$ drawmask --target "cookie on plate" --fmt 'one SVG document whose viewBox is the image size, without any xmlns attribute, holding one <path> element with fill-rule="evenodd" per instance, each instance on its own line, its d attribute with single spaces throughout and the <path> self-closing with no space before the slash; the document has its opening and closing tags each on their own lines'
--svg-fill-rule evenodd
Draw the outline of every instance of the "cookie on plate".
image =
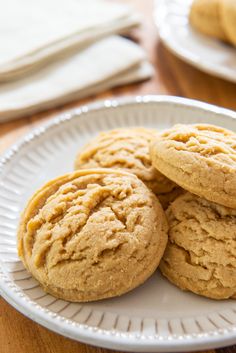
<svg viewBox="0 0 236 353">
<path fill-rule="evenodd" d="M 159 135 L 150 145 L 150 153 L 153 165 L 168 178 L 172 180 L 186 190 L 209 200 L 223 205 L 227 207 L 236 208 L 236 134 L 223 128 L 207 124 L 198 124 L 194 125 L 177 125 Z"/>
<path fill-rule="evenodd" d="M 220 2 L 220 6 L 221 22 L 225 32 L 231 43 L 235 45 L 236 47 L 236 1 L 234 0 L 221 0 Z"/>
<path fill-rule="evenodd" d="M 138 177 L 157 195 L 164 195 L 170 193 L 177 188 L 176 184 L 174 183 L 159 172 L 152 166 L 149 153 L 149 144 L 154 139 L 157 134 L 156 130 L 141 128 L 121 128 L 101 133 L 93 140 L 78 152 L 75 162 L 75 169 L 102 168 L 118 168 L 134 174 Z M 166 200 L 163 204 L 166 208 L 168 198 L 162 197 Z"/>
<path fill-rule="evenodd" d="M 236 298 L 236 210 L 228 208 L 206 200 L 187 192 L 183 195 L 179 196 L 170 206 L 167 211 L 167 217 L 169 225 L 169 241 L 164 255 L 160 265 L 161 272 L 172 282 L 183 290 L 188 290 L 207 297 L 217 299 Z"/>
<path fill-rule="evenodd" d="M 221 0 L 194 0 L 191 7 L 189 17 L 190 22 L 192 26 L 202 33 L 209 36 L 226 41 L 227 39 L 226 35 L 221 22 L 220 10 L 220 6 Z"/>
<path fill-rule="evenodd" d="M 164 210 L 166 210 L 171 203 L 179 196 L 185 192 L 181 187 L 175 187 L 173 190 L 167 193 L 163 193 L 158 195 L 158 199 L 160 202 Z"/>
<path fill-rule="evenodd" d="M 18 253 L 26 267 L 40 283 L 46 291 L 57 297 L 71 301 L 91 301 L 120 295 L 127 292 L 143 283 L 156 269 L 164 252 L 167 241 L 167 222 L 163 209 L 154 194 L 134 175 L 116 170 L 98 169 L 94 170 L 82 170 L 59 177 L 49 182 L 36 192 L 28 203 L 22 216 L 18 232 Z"/>
</svg>

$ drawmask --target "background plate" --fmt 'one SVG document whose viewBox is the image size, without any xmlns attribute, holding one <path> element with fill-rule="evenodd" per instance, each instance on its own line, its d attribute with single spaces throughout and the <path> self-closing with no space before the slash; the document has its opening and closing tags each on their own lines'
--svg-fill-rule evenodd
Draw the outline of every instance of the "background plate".
<svg viewBox="0 0 236 353">
<path fill-rule="evenodd" d="M 159 33 L 161 39 L 166 46 L 175 54 L 183 60 L 196 67 L 206 72 L 231 81 L 236 82 L 236 50 L 234 47 L 227 44 L 216 39 L 213 39 L 198 32 L 191 27 L 188 20 L 189 11 L 192 0 L 155 0 L 155 9 L 154 14 L 155 20 Z"/>
<path fill-rule="evenodd" d="M 52 330 L 80 341 L 109 348 L 146 352 L 182 351 L 217 347 L 236 343 L 236 301 L 228 300 L 218 302 L 189 293 L 183 292 L 171 284 L 158 273 L 154 274 L 144 285 L 122 297 L 85 304 L 71 303 L 57 299 L 45 293 L 24 268 L 17 256 L 16 247 L 16 231 L 20 215 L 29 197 L 37 188 L 50 179 L 72 170 L 74 158 L 78 148 L 88 141 L 100 131 L 123 126 L 142 126 L 163 129 L 177 123 L 209 122 L 236 130 L 236 114 L 230 111 L 194 101 L 179 98 L 160 96 L 147 96 L 118 100 L 111 100 L 83 107 L 67 113 L 34 130 L 8 151 L 0 161 L 0 288 L 2 296 L 17 309 L 32 319 Z"/>
</svg>

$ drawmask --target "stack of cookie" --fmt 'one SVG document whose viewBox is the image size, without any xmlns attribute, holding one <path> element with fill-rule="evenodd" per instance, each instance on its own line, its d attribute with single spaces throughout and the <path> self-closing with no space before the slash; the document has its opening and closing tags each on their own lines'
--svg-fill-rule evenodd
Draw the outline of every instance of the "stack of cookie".
<svg viewBox="0 0 236 353">
<path fill-rule="evenodd" d="M 190 12 L 189 19 L 192 26 L 202 33 L 207 35 L 227 42 L 233 45 L 236 45 L 236 0 L 194 0 L 191 7 Z"/>
<path fill-rule="evenodd" d="M 190 290 L 198 294 L 217 299 L 236 297 L 236 209 L 236 202 L 234 198 L 236 193 L 236 135 L 232 132 L 209 125 L 179 125 L 160 134 L 156 130 L 141 128 L 118 129 L 102 133 L 78 152 L 75 162 L 75 171 L 51 181 L 34 194 L 23 213 L 18 234 L 18 248 L 19 254 L 26 267 L 48 292 L 58 297 L 72 301 L 90 301 L 121 295 L 143 283 L 157 268 L 159 264 L 162 272 L 168 279 L 182 289 Z"/>
<path fill-rule="evenodd" d="M 232 297 L 236 298 L 236 134 L 231 131 L 211 125 L 177 125 L 159 135 L 151 145 L 150 151 L 153 164 L 161 172 L 184 189 L 188 191 L 176 199 L 169 207 L 166 213 L 169 225 L 169 241 L 160 268 L 163 274 L 172 282 L 182 289 L 186 290 L 215 299 L 222 299 Z"/>
</svg>

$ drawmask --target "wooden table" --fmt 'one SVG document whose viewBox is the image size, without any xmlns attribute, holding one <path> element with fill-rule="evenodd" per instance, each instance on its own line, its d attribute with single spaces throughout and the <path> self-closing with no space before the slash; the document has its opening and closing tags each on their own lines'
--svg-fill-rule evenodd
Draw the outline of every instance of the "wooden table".
<svg viewBox="0 0 236 353">
<path fill-rule="evenodd" d="M 91 102 L 97 99 L 103 99 L 116 96 L 148 94 L 166 94 L 186 97 L 200 100 L 236 110 L 236 85 L 208 75 L 191 67 L 175 57 L 160 43 L 152 17 L 152 0 L 129 0 L 135 7 L 143 13 L 144 19 L 142 28 L 135 31 L 135 37 L 147 51 L 150 60 L 153 64 L 156 71 L 153 79 L 141 84 L 130 85 L 122 88 L 117 88 L 81 101 L 77 101 L 62 107 L 43 113 L 0 125 L 0 149 L 1 153 L 5 149 L 23 134 L 27 132 L 33 127 L 50 118 L 60 112 L 70 108 L 76 107 L 84 103 Z M 112 352 L 105 349 L 96 348 L 73 341 L 51 332 L 20 314 L 3 300 L 0 297 L 0 353 L 73 353 L 104 353 Z M 222 349 L 209 351 L 206 353 L 236 353 L 236 346 Z"/>
</svg>

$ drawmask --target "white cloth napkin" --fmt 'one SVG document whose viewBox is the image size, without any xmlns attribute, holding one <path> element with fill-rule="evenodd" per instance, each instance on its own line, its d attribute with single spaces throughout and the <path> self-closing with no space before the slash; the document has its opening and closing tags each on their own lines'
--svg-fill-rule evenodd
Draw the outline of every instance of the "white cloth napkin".
<svg viewBox="0 0 236 353">
<path fill-rule="evenodd" d="M 0 121 L 7 120 L 29 114 L 73 100 L 87 96 L 108 88 L 122 84 L 150 77 L 153 72 L 152 66 L 147 63 L 144 51 L 136 44 L 126 39 L 116 36 L 112 36 L 94 43 L 78 53 L 60 60 L 23 79 L 3 84 L 0 85 Z"/>
<path fill-rule="evenodd" d="M 92 42 L 110 34 L 119 33 L 133 26 L 139 24 L 139 17 L 127 6 L 104 0 L 0 0 L 0 82 L 2 82 L 14 79 L 55 59 L 63 53 L 73 50 L 77 50 Z"/>
</svg>

